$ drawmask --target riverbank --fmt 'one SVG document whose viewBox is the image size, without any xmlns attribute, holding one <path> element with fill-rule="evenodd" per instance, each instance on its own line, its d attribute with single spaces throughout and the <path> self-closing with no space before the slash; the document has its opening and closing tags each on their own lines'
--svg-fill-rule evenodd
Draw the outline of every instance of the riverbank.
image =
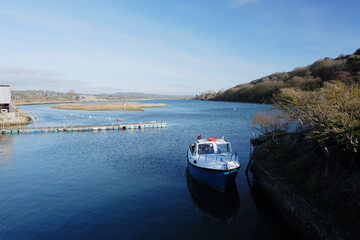
<svg viewBox="0 0 360 240">
<path fill-rule="evenodd" d="M 323 239 L 360 239 L 360 170 L 359 166 L 350 166 L 324 158 L 311 143 L 304 139 L 302 134 L 289 134 L 273 140 L 269 139 L 263 143 L 256 146 L 253 153 L 254 161 L 252 168 L 255 181 L 260 188 L 267 193 L 270 199 L 274 202 L 278 209 L 290 223 L 304 238 Z"/>
<path fill-rule="evenodd" d="M 54 105 L 50 107 L 53 108 L 59 109 L 74 110 L 95 111 L 114 111 L 118 110 L 127 111 L 144 111 L 144 108 L 157 107 L 165 107 L 168 105 L 164 104 L 145 103 L 127 102 L 106 102 L 104 103 L 100 103 L 72 104 L 68 104 Z"/>
</svg>

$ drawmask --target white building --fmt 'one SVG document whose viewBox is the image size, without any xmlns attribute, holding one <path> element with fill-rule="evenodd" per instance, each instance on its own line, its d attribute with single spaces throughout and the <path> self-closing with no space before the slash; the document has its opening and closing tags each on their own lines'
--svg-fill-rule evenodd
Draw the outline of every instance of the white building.
<svg viewBox="0 0 360 240">
<path fill-rule="evenodd" d="M 11 103 L 11 96 L 10 85 L 2 84 L 0 84 L 0 111 L 3 112 L 9 112 L 12 110 Z"/>
</svg>

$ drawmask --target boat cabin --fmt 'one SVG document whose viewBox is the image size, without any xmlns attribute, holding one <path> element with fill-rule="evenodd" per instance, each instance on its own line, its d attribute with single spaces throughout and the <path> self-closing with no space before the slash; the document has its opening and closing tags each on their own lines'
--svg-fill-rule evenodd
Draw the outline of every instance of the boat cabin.
<svg viewBox="0 0 360 240">
<path fill-rule="evenodd" d="M 218 154 L 230 152 L 232 151 L 231 147 L 229 142 L 223 139 L 211 138 L 207 138 L 209 139 L 199 139 L 195 141 L 195 144 L 191 144 L 190 146 L 190 150 L 193 155 L 196 154 L 200 155 L 211 154 Z"/>
</svg>

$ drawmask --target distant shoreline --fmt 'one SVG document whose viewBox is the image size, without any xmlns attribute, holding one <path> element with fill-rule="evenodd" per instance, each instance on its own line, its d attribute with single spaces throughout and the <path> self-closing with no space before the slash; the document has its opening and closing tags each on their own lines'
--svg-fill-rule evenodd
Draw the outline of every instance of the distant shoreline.
<svg viewBox="0 0 360 240">
<path fill-rule="evenodd" d="M 34 105 L 49 104 L 66 103 L 79 103 L 79 101 L 69 101 L 71 100 L 67 101 L 65 100 L 63 101 L 45 101 L 41 102 L 43 101 L 26 102 L 21 102 L 15 103 L 17 102 L 13 103 L 17 106 L 28 105 Z"/>
<path fill-rule="evenodd" d="M 172 98 L 139 98 L 137 99 L 101 99 L 85 101 L 72 100 L 54 101 L 44 101 L 24 102 L 16 102 L 13 104 L 17 106 L 28 105 L 32 105 L 51 104 L 72 103 L 82 103 L 99 102 L 110 101 L 114 102 L 133 101 L 145 101 L 150 100 L 148 101 L 157 100 L 184 100 L 184 98 L 176 98 L 178 99 Z"/>
<path fill-rule="evenodd" d="M 93 103 L 71 104 L 66 104 L 54 105 L 50 107 L 52 108 L 68 110 L 74 110 L 95 111 L 144 111 L 144 108 L 157 107 L 164 107 L 168 106 L 166 104 L 152 103 L 147 103 L 127 102 L 103 102 L 99 103 Z"/>
</svg>

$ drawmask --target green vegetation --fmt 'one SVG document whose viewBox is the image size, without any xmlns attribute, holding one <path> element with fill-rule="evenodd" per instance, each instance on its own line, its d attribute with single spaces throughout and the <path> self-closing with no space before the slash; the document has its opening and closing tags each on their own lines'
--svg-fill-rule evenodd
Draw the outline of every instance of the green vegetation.
<svg viewBox="0 0 360 240">
<path fill-rule="evenodd" d="M 327 83 L 325 87 L 318 91 L 304 91 L 297 89 L 283 89 L 281 93 L 276 96 L 276 102 L 278 107 L 288 113 L 300 123 L 301 129 L 304 133 L 306 137 L 312 140 L 321 147 L 325 151 L 327 155 L 339 153 L 343 157 L 353 163 L 355 159 L 360 160 L 359 149 L 360 151 L 360 86 L 357 84 L 346 85 L 340 81 L 336 83 Z"/>
<path fill-rule="evenodd" d="M 292 71 L 288 72 L 277 73 L 258 79 L 246 84 L 242 84 L 226 90 L 217 92 L 207 92 L 200 95 L 195 98 L 201 100 L 234 101 L 249 102 L 270 103 L 274 102 L 274 95 L 279 94 L 283 88 L 297 88 L 306 91 L 313 91 L 324 87 L 327 82 L 340 81 L 347 84 L 351 82 L 360 83 L 360 48 L 353 55 L 340 55 L 337 59 L 325 58 L 305 67 L 296 68 Z"/>
</svg>

